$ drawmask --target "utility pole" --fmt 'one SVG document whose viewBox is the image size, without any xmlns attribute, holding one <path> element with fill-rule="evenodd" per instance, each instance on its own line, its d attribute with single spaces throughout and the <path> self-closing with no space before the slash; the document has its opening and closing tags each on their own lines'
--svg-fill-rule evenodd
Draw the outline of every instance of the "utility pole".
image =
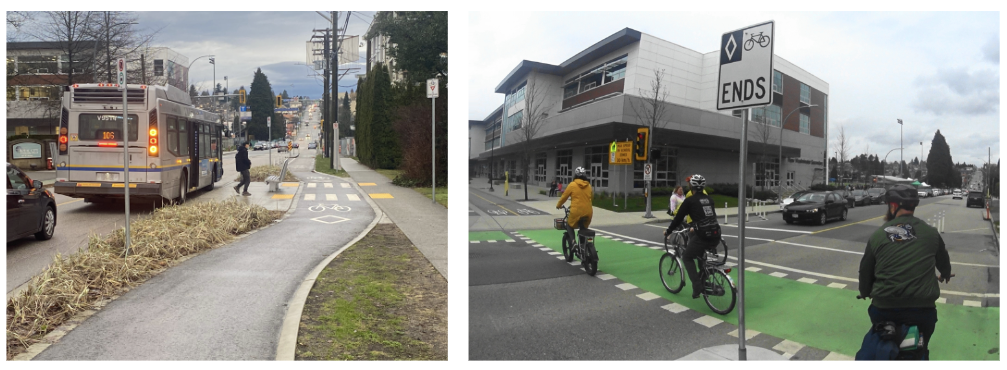
<svg viewBox="0 0 1007 370">
<path fill-rule="evenodd" d="M 326 127 L 326 124 L 331 124 L 329 103 L 330 97 L 330 35 L 331 29 L 325 29 L 323 38 L 324 42 L 323 51 L 323 56 L 325 59 L 325 65 L 323 73 L 324 79 L 322 113 L 323 121 L 322 127 L 323 137 L 322 141 L 326 150 L 323 150 L 324 155 L 328 155 L 328 150 L 330 145 L 328 139 L 329 135 L 329 131 Z"/>
<path fill-rule="evenodd" d="M 333 66 L 330 70 L 332 83 L 329 103 L 332 105 L 332 121 L 333 126 L 330 165 L 330 169 L 339 169 L 338 162 L 339 149 L 337 125 L 336 121 L 338 118 L 338 83 L 339 51 L 340 43 L 339 30 L 337 27 L 337 23 L 338 12 L 332 11 L 330 15 L 331 19 L 331 28 L 335 34 L 332 40 L 334 45 L 334 49 L 330 58 L 334 61 Z"/>
</svg>

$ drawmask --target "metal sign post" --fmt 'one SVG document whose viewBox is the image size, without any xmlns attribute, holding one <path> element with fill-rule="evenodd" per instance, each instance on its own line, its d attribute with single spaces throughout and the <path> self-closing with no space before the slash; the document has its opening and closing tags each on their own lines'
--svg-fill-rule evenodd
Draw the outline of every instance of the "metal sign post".
<svg viewBox="0 0 1007 370">
<path fill-rule="evenodd" d="M 439 80 L 435 78 L 427 80 L 427 97 L 431 99 L 432 109 L 432 139 L 431 143 L 432 161 L 432 198 L 434 203 L 436 203 L 436 183 L 435 179 L 436 173 L 435 169 L 436 163 L 436 153 L 435 140 L 436 134 L 435 127 L 435 103 L 436 99 L 439 95 Z"/>
<path fill-rule="evenodd" d="M 122 93 L 123 103 L 123 121 L 122 140 L 124 144 L 124 188 L 125 225 L 124 236 L 125 256 L 128 256 L 129 250 L 131 245 L 130 234 L 130 226 L 129 169 L 129 149 L 127 96 L 126 63 L 124 58 L 117 58 L 117 82 Z"/>
<path fill-rule="evenodd" d="M 339 162 L 341 145 L 339 140 L 339 125 L 338 121 L 334 121 L 333 126 L 334 140 L 333 149 L 333 169 L 340 170 L 341 166 Z"/>
<path fill-rule="evenodd" d="M 268 147 L 269 156 L 269 165 L 272 167 L 273 163 L 271 159 L 272 148 L 271 135 L 271 117 L 267 117 L 267 129 L 268 135 L 267 133 L 268 141 L 267 141 L 269 148 Z"/>
<path fill-rule="evenodd" d="M 738 207 L 739 244 L 738 291 L 739 360 L 748 360 L 745 345 L 746 332 L 745 319 L 745 220 L 743 216 L 745 209 L 744 198 L 746 194 L 745 165 L 747 158 L 747 151 L 749 108 L 764 106 L 772 103 L 773 51 L 775 44 L 775 21 L 769 21 L 722 34 L 720 46 L 720 67 L 718 75 L 717 110 L 742 110 L 742 131 L 740 137 Z"/>
</svg>

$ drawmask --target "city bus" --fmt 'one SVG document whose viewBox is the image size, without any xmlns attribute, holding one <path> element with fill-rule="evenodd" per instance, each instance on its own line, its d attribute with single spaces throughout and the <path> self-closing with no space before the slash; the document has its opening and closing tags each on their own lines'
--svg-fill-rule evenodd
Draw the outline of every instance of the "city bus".
<svg viewBox="0 0 1007 370">
<path fill-rule="evenodd" d="M 195 108 L 186 92 L 171 86 L 127 85 L 128 137 L 122 135 L 123 119 L 123 99 L 118 84 L 97 83 L 93 84 L 76 84 L 64 87 L 58 142 L 58 154 L 55 161 L 56 173 L 55 192 L 69 197 L 82 198 L 87 202 L 124 197 L 124 146 L 128 144 L 129 160 L 129 197 L 163 199 L 184 203 L 188 193 L 201 188 L 211 188 L 223 177 L 221 140 L 223 128 L 218 115 Z"/>
</svg>

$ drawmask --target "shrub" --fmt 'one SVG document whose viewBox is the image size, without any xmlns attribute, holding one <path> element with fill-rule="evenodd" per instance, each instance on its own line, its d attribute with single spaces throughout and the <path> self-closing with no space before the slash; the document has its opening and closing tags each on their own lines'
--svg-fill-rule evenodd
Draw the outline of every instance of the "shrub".
<svg viewBox="0 0 1007 370">
<path fill-rule="evenodd" d="M 814 184 L 809 187 L 810 190 L 821 191 L 826 191 L 824 190 L 833 191 L 837 189 L 837 187 L 836 186 L 823 184 Z"/>
</svg>

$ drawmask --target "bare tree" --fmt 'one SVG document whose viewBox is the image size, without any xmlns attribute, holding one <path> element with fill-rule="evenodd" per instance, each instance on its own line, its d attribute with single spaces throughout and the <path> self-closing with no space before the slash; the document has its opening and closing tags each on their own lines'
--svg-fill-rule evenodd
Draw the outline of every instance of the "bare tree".
<svg viewBox="0 0 1007 370">
<path fill-rule="evenodd" d="M 837 158 L 839 161 L 838 170 L 839 174 L 838 179 L 841 184 L 843 177 L 845 159 L 849 156 L 849 152 L 851 149 L 852 144 L 849 139 L 845 134 L 844 126 L 841 125 L 839 128 L 836 147 L 839 158 Z"/>
<path fill-rule="evenodd" d="M 93 22 L 97 16 L 92 12 L 68 11 L 46 11 L 39 16 L 40 22 L 33 35 L 38 40 L 55 42 L 60 51 L 67 56 L 67 85 L 74 84 L 75 69 L 89 66 L 93 66 L 93 61 L 96 54 L 95 45 L 93 37 L 94 33 Z"/>
<path fill-rule="evenodd" d="M 639 88 L 639 95 L 642 99 L 637 103 L 630 104 L 635 113 L 650 130 L 648 137 L 649 141 L 646 148 L 651 151 L 654 138 L 656 133 L 655 128 L 663 128 L 667 122 L 663 119 L 667 112 L 667 98 L 669 94 L 667 87 L 664 82 L 665 76 L 665 69 L 653 69 L 654 77 L 650 84 L 650 89 Z M 645 182 L 648 203 L 647 205 L 645 217 L 650 217 L 652 195 L 650 189 L 650 182 Z M 647 162 L 650 163 L 652 159 L 648 152 L 647 157 Z"/>
<path fill-rule="evenodd" d="M 103 11 L 94 17 L 96 21 L 93 28 L 94 34 L 92 38 L 99 41 L 103 50 L 97 53 L 105 58 L 97 58 L 96 65 L 102 65 L 96 69 L 96 75 L 105 72 L 106 81 L 114 81 L 112 72 L 115 67 L 114 61 L 118 58 L 126 58 L 127 63 L 134 63 L 139 61 L 140 57 L 138 52 L 149 45 L 158 31 L 149 32 L 135 29 L 130 26 L 138 21 L 138 16 L 131 12 L 117 12 Z M 131 78 L 130 81 L 143 81 L 142 77 L 135 80 Z"/>
<path fill-rule="evenodd" d="M 765 190 L 773 180 L 771 173 L 766 167 L 770 158 L 769 150 L 772 139 L 778 136 L 778 130 L 768 124 L 766 115 L 764 113 L 761 119 L 753 120 L 755 124 L 748 124 L 750 141 L 753 138 L 761 144 L 761 150 L 756 158 L 756 163 L 763 163 L 762 180 L 763 178 L 761 190 Z M 753 177 L 758 180 L 759 173 L 755 173 Z M 779 182 L 779 176 L 775 174 L 775 180 Z M 779 174 L 780 165 L 777 166 L 777 174 Z M 774 155 L 772 158 L 777 158 Z"/>
<path fill-rule="evenodd" d="M 528 191 L 527 187 L 528 183 L 530 163 L 533 157 L 533 153 L 532 140 L 538 137 L 546 118 L 549 107 L 545 105 L 544 98 L 545 89 L 539 86 L 537 80 L 537 71 L 533 71 L 529 75 L 525 88 L 524 107 L 521 119 L 519 122 L 520 127 L 514 127 L 518 143 L 521 149 L 520 160 L 520 165 L 523 170 L 522 180 L 525 196 L 525 200 L 528 200 Z"/>
</svg>

